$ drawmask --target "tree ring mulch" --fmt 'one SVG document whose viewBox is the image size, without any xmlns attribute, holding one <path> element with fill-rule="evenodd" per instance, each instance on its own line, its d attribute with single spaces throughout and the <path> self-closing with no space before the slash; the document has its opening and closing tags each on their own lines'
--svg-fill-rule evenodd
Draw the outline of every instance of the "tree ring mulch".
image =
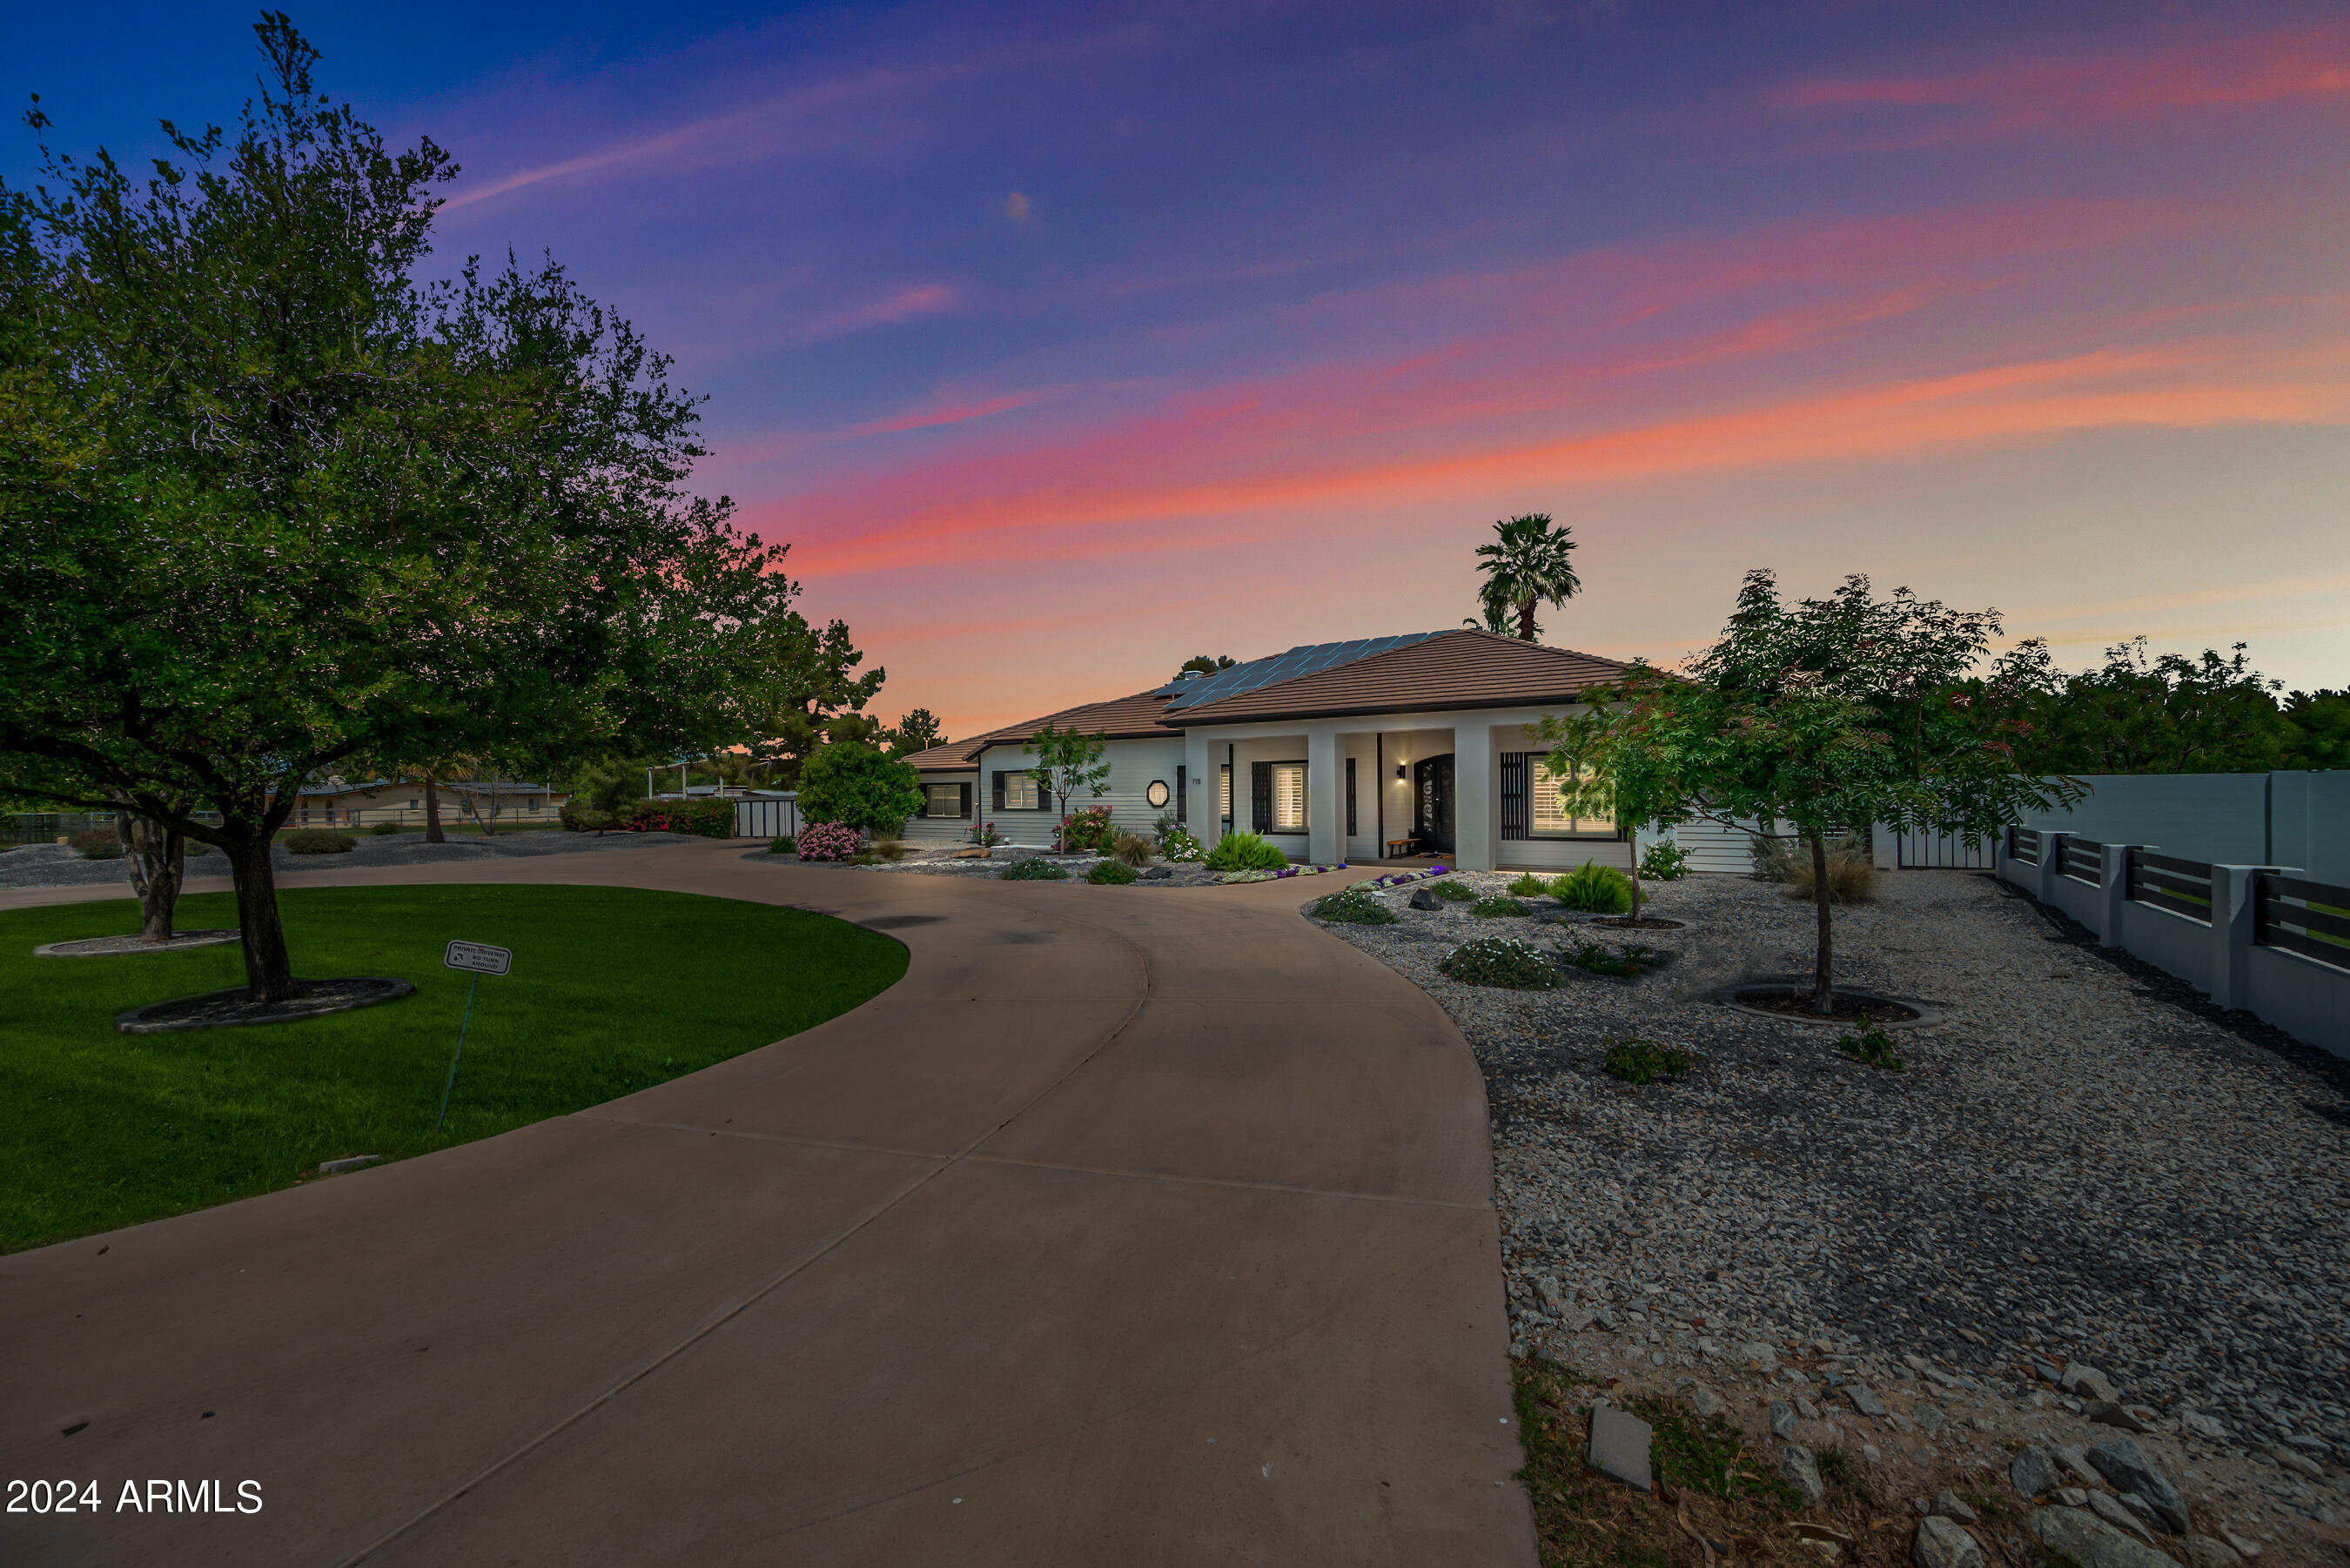
<svg viewBox="0 0 2350 1568">
<path fill-rule="evenodd" d="M 1897 998 L 1843 986 L 1835 987 L 1834 1013 L 1825 1016 L 1810 1010 L 1811 979 L 1807 977 L 1746 981 L 1714 993 L 1711 1000 L 1736 1010 L 1784 1022 L 1843 1027 L 1857 1026 L 1864 1015 L 1872 1023 L 1891 1027 L 1928 1027 L 1941 1023 L 1941 1013 L 1923 1000 Z"/>
<path fill-rule="evenodd" d="M 135 935 L 96 938 L 46 944 L 32 950 L 34 957 L 109 956 L 171 951 L 217 945 L 237 940 L 240 932 L 233 929 L 175 932 L 170 939 L 152 942 Z"/>
<path fill-rule="evenodd" d="M 124 1012 L 116 1017 L 117 1031 L 130 1035 L 299 1021 L 397 1000 L 413 993 L 414 986 L 405 980 L 379 977 L 352 978 L 297 982 L 297 995 L 277 1002 L 255 1003 L 248 1002 L 243 986 L 150 1004 Z"/>
</svg>

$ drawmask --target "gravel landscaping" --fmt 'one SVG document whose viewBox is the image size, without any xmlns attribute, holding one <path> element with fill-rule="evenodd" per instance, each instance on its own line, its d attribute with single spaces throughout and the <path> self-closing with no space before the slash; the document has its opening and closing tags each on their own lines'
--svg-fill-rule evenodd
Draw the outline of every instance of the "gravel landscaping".
<svg viewBox="0 0 2350 1568">
<path fill-rule="evenodd" d="M 1607 931 L 1540 899 L 1534 919 L 1478 919 L 1464 903 L 1414 910 L 1406 889 L 1380 896 L 1399 923 L 1326 928 L 1422 985 L 1458 1023 L 1487 1075 L 1516 1354 L 1646 1397 L 1716 1399 L 1764 1452 L 1788 1443 L 1849 1453 L 1875 1494 L 1924 1501 L 1943 1485 L 1991 1485 L 2021 1510 L 2006 1472 L 2020 1447 L 2093 1449 L 2129 1431 L 2197 1510 L 2194 1541 L 2153 1526 L 2153 1542 L 2178 1561 L 2218 1562 L 2222 1525 L 2271 1561 L 2333 1561 L 2350 1533 L 2350 1376 L 2343 1305 L 2350 1297 L 2350 1066 L 2238 1014 L 2221 1018 L 2183 988 L 1980 873 L 1900 872 L 1881 878 L 1876 900 L 1837 913 L 1838 981 L 1925 1003 L 1931 1025 L 1891 1031 L 1901 1070 L 1866 1065 L 1836 1048 L 1846 1029 L 1781 1021 L 1709 1000 L 1735 981 L 1808 969 L 1812 912 L 1776 886 L 1705 876 L 1654 887 L 1653 914 L 1686 922 L 1682 930 Z M 1555 989 L 1517 992 L 1455 983 L 1436 967 L 1462 940 L 1506 932 L 1554 950 L 1566 938 L 1665 950 L 1664 967 L 1629 981 L 1564 968 Z M 1687 1075 L 1633 1087 L 1602 1070 L 1609 1045 L 1628 1040 L 1698 1054 Z M 2061 1477 L 2085 1518 L 2130 1511 L 2094 1468 Z M 1508 878 L 1463 874 L 1481 895 Z"/>
<path fill-rule="evenodd" d="M 276 846 L 272 862 L 278 875 L 343 868 L 442 863 L 640 847 L 650 845 L 707 842 L 681 835 L 642 833 L 598 835 L 555 830 L 530 830 L 498 834 L 493 837 L 452 832 L 444 845 L 428 845 L 418 833 L 392 836 L 356 835 L 356 846 L 348 853 L 296 855 Z M 20 846 L 0 854 L 0 888 L 62 887 L 130 881 L 126 858 L 85 859 L 68 846 L 49 844 Z M 185 877 L 228 876 L 226 862 L 216 852 L 188 856 Z"/>
</svg>

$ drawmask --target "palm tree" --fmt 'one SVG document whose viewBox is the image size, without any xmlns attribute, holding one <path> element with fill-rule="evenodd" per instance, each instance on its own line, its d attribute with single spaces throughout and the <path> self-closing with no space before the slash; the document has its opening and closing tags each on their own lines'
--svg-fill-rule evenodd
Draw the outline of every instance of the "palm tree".
<svg viewBox="0 0 2350 1568">
<path fill-rule="evenodd" d="M 1518 638 L 1532 642 L 1539 639 L 1535 612 L 1544 602 L 1561 607 L 1581 588 L 1579 580 L 1569 561 L 1575 545 L 1570 525 L 1555 524 L 1548 514 L 1523 514 L 1494 524 L 1498 542 L 1477 547 L 1481 571 L 1487 575 L 1480 597 L 1490 626 L 1515 618 Z"/>
</svg>

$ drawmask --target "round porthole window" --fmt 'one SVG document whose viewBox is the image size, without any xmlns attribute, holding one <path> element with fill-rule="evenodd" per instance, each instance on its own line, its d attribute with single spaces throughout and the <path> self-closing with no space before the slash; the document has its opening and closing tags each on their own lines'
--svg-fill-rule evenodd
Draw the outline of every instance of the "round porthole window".
<svg viewBox="0 0 2350 1568">
<path fill-rule="evenodd" d="M 1154 780 L 1148 787 L 1146 795 L 1149 805 L 1154 808 L 1164 807 L 1170 798 L 1170 787 L 1165 782 Z"/>
</svg>

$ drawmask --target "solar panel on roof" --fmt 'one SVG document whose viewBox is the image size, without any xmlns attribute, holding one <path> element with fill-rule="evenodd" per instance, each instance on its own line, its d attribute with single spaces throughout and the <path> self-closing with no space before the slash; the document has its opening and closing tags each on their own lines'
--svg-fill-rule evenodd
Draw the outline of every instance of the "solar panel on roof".
<svg viewBox="0 0 2350 1568">
<path fill-rule="evenodd" d="M 1256 690 L 1281 681 L 1351 663 L 1438 635 L 1433 631 L 1296 647 L 1278 655 L 1234 666 L 1210 676 L 1170 682 L 1152 694 L 1171 696 L 1166 711 L 1171 713 Z"/>
</svg>

